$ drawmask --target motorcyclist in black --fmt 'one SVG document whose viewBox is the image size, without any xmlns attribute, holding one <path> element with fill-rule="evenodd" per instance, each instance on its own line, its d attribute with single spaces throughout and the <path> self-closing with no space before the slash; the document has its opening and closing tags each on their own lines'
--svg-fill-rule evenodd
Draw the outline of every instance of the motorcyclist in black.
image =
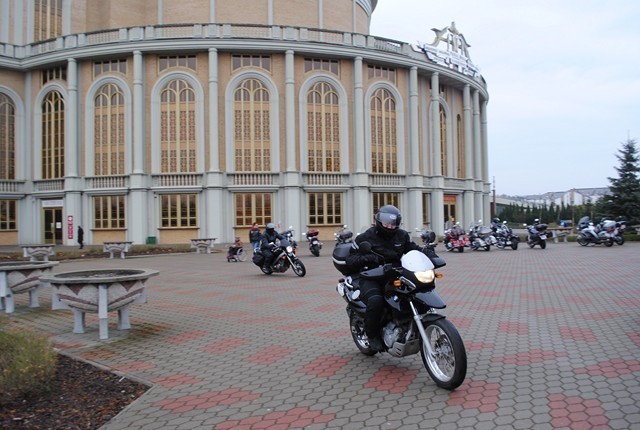
<svg viewBox="0 0 640 430">
<path fill-rule="evenodd" d="M 492 220 L 491 225 L 491 230 L 496 234 L 500 226 L 500 218 L 496 217 L 495 216 Z"/>
<path fill-rule="evenodd" d="M 272 248 L 275 243 L 276 239 L 280 240 L 284 239 L 284 236 L 277 232 L 273 223 L 268 223 L 261 237 L 260 243 L 260 247 L 261 251 L 265 258 L 262 266 L 263 270 L 269 270 L 274 257 L 274 253 L 272 250 Z"/>
<path fill-rule="evenodd" d="M 375 225 L 356 237 L 355 242 L 357 246 L 366 241 L 371 244 L 371 252 L 363 254 L 356 246 L 352 247 L 349 255 L 346 260 L 346 264 L 356 272 L 360 272 L 366 268 L 370 269 L 388 263 L 398 266 L 403 255 L 412 250 L 423 251 L 430 259 L 439 258 L 432 249 L 424 250 L 412 241 L 408 232 L 399 228 L 402 218 L 400 212 L 395 206 L 385 205 L 379 209 L 375 216 Z M 351 277 L 359 283 L 359 287 L 362 299 L 367 306 L 365 317 L 365 331 L 369 340 L 369 347 L 375 351 L 384 351 L 384 345 L 380 337 L 380 321 L 385 302 L 384 295 L 385 279 L 377 280 L 360 278 L 356 275 Z"/>
</svg>

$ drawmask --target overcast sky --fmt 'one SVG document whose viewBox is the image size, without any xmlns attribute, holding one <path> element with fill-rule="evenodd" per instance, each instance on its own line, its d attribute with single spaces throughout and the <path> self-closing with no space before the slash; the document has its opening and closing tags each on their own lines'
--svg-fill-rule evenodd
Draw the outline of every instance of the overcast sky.
<svg viewBox="0 0 640 430">
<path fill-rule="evenodd" d="M 615 167 L 620 166 L 616 156 L 628 137 L 635 139 L 640 150 L 640 0 L 484 0 L 435 1 L 431 0 L 379 0 L 371 22 L 371 34 L 414 44 L 431 43 L 434 39 L 433 27 L 440 29 L 454 22 L 469 44 L 469 55 L 487 82 L 489 94 L 488 113 L 489 167 L 490 180 L 495 179 L 496 193 L 512 195 L 539 194 L 550 191 L 609 186 L 608 177 L 618 177 Z"/>
</svg>

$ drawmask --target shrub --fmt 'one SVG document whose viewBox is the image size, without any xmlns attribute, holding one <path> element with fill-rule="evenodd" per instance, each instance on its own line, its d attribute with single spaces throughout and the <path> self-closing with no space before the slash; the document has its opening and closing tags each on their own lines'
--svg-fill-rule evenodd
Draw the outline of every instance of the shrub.
<svg viewBox="0 0 640 430">
<path fill-rule="evenodd" d="M 9 401 L 48 391 L 55 374 L 56 359 L 57 355 L 46 338 L 27 331 L 5 332 L 0 332 L 0 404 Z"/>
</svg>

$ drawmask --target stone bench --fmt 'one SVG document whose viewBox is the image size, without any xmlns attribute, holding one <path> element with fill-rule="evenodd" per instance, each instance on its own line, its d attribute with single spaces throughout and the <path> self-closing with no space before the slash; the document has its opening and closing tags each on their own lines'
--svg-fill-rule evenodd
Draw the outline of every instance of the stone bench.
<svg viewBox="0 0 640 430">
<path fill-rule="evenodd" d="M 554 243 L 558 243 L 559 242 L 559 238 L 563 238 L 563 242 L 568 242 L 568 237 L 570 233 L 571 235 L 572 229 L 573 228 L 567 227 L 563 228 L 560 228 L 548 229 L 548 231 L 551 231 Z"/>
<path fill-rule="evenodd" d="M 103 242 L 103 252 L 110 254 L 110 258 L 113 259 L 115 253 L 120 253 L 120 258 L 124 259 L 127 252 L 129 252 L 131 246 L 133 242 L 131 241 L 110 241 L 108 242 Z"/>
<path fill-rule="evenodd" d="M 53 266 L 59 264 L 59 262 L 45 262 L 41 261 L 31 262 L 21 261 L 19 262 L 11 261 L 0 263 L 0 310 L 4 309 L 6 313 L 13 313 L 15 309 L 14 298 L 15 294 L 29 293 L 29 308 L 39 308 L 38 293 L 43 287 L 49 285 L 40 280 L 41 276 L 48 274 Z"/>
<path fill-rule="evenodd" d="M 52 310 L 64 309 L 71 310 L 74 315 L 74 326 L 73 333 L 85 333 L 85 313 L 98 313 L 100 339 L 108 339 L 108 311 L 118 311 L 118 330 L 127 330 L 131 328 L 129 317 L 129 307 L 134 304 L 147 302 L 146 288 L 146 282 L 149 277 L 158 275 L 159 271 L 144 269 L 98 269 L 54 274 L 42 277 L 42 280 L 48 282 L 52 288 Z"/>
<path fill-rule="evenodd" d="M 32 245 L 20 245 L 23 250 L 23 256 L 31 261 L 49 261 L 49 256 L 55 255 L 54 248 L 56 244 L 36 244 Z"/>
<path fill-rule="evenodd" d="M 210 254 L 212 249 L 214 248 L 214 243 L 218 238 L 199 238 L 197 239 L 191 239 L 191 248 L 195 248 L 197 253 L 205 253 Z"/>
</svg>

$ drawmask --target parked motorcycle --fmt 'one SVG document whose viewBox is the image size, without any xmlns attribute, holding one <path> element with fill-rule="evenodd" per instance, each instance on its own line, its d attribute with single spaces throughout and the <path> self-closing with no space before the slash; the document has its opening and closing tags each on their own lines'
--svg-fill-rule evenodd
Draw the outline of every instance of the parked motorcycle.
<svg viewBox="0 0 640 430">
<path fill-rule="evenodd" d="M 443 243 L 447 251 L 451 251 L 456 250 L 459 252 L 464 252 L 464 247 L 470 247 L 471 243 L 464 230 L 460 228 L 459 223 L 457 223 L 451 228 L 444 231 L 444 239 Z"/>
<path fill-rule="evenodd" d="M 469 238 L 471 245 L 471 249 L 475 251 L 481 249 L 488 251 L 490 251 L 491 246 L 492 242 L 490 238 L 492 237 L 492 231 L 489 227 L 482 225 L 482 220 L 478 220 L 476 224 L 471 225 L 470 228 Z"/>
<path fill-rule="evenodd" d="M 319 257 L 322 247 L 322 243 L 318 240 L 319 230 L 317 229 L 311 229 L 306 232 L 305 236 L 309 242 L 309 250 L 314 256 Z"/>
<path fill-rule="evenodd" d="M 546 230 L 548 227 L 548 225 L 544 223 L 540 223 L 537 217 L 531 225 L 524 224 L 525 227 L 528 233 L 527 238 L 527 243 L 531 249 L 536 245 L 539 245 L 541 249 L 546 249 L 546 241 L 547 237 Z"/>
<path fill-rule="evenodd" d="M 624 234 L 626 227 L 626 221 L 622 220 L 618 220 L 617 222 L 616 220 L 616 230 L 615 228 L 613 239 L 614 239 L 614 243 L 618 245 L 623 245 L 625 242 Z"/>
<path fill-rule="evenodd" d="M 453 324 L 436 310 L 446 308 L 445 303 L 435 290 L 435 282 L 436 276 L 434 263 L 422 252 L 414 250 L 402 256 L 400 267 L 393 267 L 389 264 L 359 273 L 362 278 L 386 279 L 385 294 L 386 303 L 382 318 L 381 337 L 386 348 L 386 352 L 395 357 L 404 357 L 420 352 L 423 363 L 433 381 L 441 388 L 452 390 L 461 385 L 466 376 L 467 364 L 466 350 L 461 336 Z M 360 352 L 368 356 L 373 356 L 376 352 L 370 348 L 369 341 L 364 329 L 366 306 L 360 299 L 360 291 L 349 275 L 339 279 L 336 289 L 347 304 L 346 310 L 349 318 L 352 338 Z M 371 245 L 366 241 L 360 244 L 361 252 L 370 252 Z M 443 260 L 438 258 L 436 263 L 440 268 L 445 264 Z"/>
<path fill-rule="evenodd" d="M 289 240 L 285 238 L 279 241 L 279 243 L 273 245 L 271 250 L 275 256 L 269 268 L 265 269 L 262 267 L 265 257 L 262 250 L 257 250 L 253 257 L 253 263 L 259 267 L 265 274 L 269 275 L 275 272 L 278 273 L 284 273 L 291 267 L 295 274 L 300 277 L 304 277 L 306 273 L 306 269 L 304 265 L 297 256 Z"/>
<path fill-rule="evenodd" d="M 347 225 L 344 225 L 334 233 L 334 236 L 336 241 L 336 245 L 353 242 L 354 237 L 353 236 L 353 232 L 349 229 Z"/>
<path fill-rule="evenodd" d="M 581 246 L 596 245 L 603 244 L 607 247 L 611 247 L 614 243 L 614 239 L 615 221 L 608 221 L 604 220 L 597 226 L 592 222 L 588 216 L 583 216 L 578 222 L 578 235 L 576 240 Z"/>
<path fill-rule="evenodd" d="M 293 226 L 289 226 L 288 230 L 284 231 L 282 234 L 291 244 L 295 253 L 297 251 L 298 246 L 297 241 L 296 242 L 293 238 L 295 231 L 293 228 Z"/>
<path fill-rule="evenodd" d="M 508 225 L 507 221 L 503 221 L 501 225 L 497 226 L 496 230 L 493 235 L 496 240 L 496 247 L 500 249 L 506 249 L 506 247 L 510 247 L 514 250 L 517 250 L 520 239 L 518 235 L 514 233 L 512 229 Z"/>
</svg>

